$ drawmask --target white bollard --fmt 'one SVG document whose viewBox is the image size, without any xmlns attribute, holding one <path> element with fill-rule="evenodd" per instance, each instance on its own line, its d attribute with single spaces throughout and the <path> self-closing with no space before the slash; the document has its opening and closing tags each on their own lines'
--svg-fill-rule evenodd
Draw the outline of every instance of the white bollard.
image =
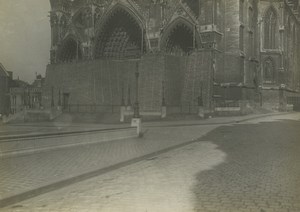
<svg viewBox="0 0 300 212">
<path fill-rule="evenodd" d="M 120 109 L 120 122 L 124 122 L 125 120 L 125 113 L 126 107 L 125 106 L 121 106 Z"/>
<path fill-rule="evenodd" d="M 166 118 L 167 114 L 167 110 L 166 106 L 162 106 L 161 111 L 161 118 Z"/>
<path fill-rule="evenodd" d="M 141 122 L 142 122 L 141 118 L 132 118 L 131 122 L 131 126 L 133 127 L 137 127 L 137 135 L 140 136 L 142 131 L 142 129 Z"/>
</svg>

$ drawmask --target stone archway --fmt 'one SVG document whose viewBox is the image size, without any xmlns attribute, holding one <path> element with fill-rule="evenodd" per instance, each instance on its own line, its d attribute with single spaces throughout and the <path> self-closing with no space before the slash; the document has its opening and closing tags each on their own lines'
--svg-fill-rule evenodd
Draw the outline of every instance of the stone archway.
<svg viewBox="0 0 300 212">
<path fill-rule="evenodd" d="M 107 16 L 105 20 L 102 24 L 97 34 L 94 54 L 96 59 L 101 58 L 113 58 L 118 59 L 135 58 L 139 58 L 146 49 L 145 35 L 145 31 L 142 26 L 142 25 L 136 16 L 125 7 L 120 5 L 116 5 Z"/>
<path fill-rule="evenodd" d="M 200 41 L 200 39 L 198 33 L 197 33 L 194 25 L 188 21 L 182 18 L 179 18 L 175 20 L 165 29 L 161 41 L 161 49 L 166 53 L 178 55 L 187 54 L 191 52 L 196 48 L 198 48 Z"/>
</svg>

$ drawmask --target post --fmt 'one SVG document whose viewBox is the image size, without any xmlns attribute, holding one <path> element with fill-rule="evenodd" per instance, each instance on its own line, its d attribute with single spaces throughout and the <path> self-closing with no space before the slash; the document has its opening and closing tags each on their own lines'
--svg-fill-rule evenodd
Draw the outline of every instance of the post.
<svg viewBox="0 0 300 212">
<path fill-rule="evenodd" d="M 76 45 L 77 43 L 76 50 L 76 61 L 78 61 L 79 57 L 79 51 L 78 53 L 79 49 L 78 39 L 77 38 Z"/>
<path fill-rule="evenodd" d="M 200 96 L 198 96 L 198 116 L 202 118 L 203 118 L 205 117 L 204 112 L 203 96 L 203 86 L 201 82 L 200 89 Z"/>
<path fill-rule="evenodd" d="M 51 108 L 55 107 L 54 106 L 54 88 L 52 85 L 51 92 Z"/>
<path fill-rule="evenodd" d="M 120 122 L 124 122 L 125 120 L 125 110 L 126 110 L 125 106 L 124 91 L 124 83 L 122 83 L 122 97 L 121 101 L 120 114 Z"/>
<path fill-rule="evenodd" d="M 162 84 L 162 103 L 161 114 L 161 118 L 165 118 L 167 114 L 165 113 L 167 113 L 166 109 L 165 94 L 165 82 L 163 79 Z"/>
<path fill-rule="evenodd" d="M 137 60 L 136 66 L 136 70 L 135 74 L 136 80 L 136 98 L 134 106 L 134 114 L 131 122 L 131 126 L 133 127 L 137 127 L 137 135 L 140 136 L 141 134 L 141 120 L 139 110 L 139 104 L 138 100 L 139 94 L 138 89 L 139 89 L 138 85 L 139 85 L 139 67 L 138 61 Z"/>
<path fill-rule="evenodd" d="M 124 92 L 124 83 L 122 83 L 122 95 L 121 102 L 121 106 L 125 106 Z"/>
<path fill-rule="evenodd" d="M 62 106 L 61 105 L 61 90 L 59 88 L 58 99 L 58 107 Z"/>
<path fill-rule="evenodd" d="M 24 109 L 27 105 L 26 97 L 26 93 L 24 89 L 23 96 L 23 107 Z"/>
<path fill-rule="evenodd" d="M 139 96 L 139 90 L 138 92 L 139 86 L 138 88 L 139 84 L 139 80 L 138 82 L 139 79 L 138 62 L 136 64 L 136 70 L 135 74 L 136 82 L 136 98 L 134 106 L 134 118 L 140 118 L 139 108 L 139 104 L 138 100 Z"/>
<path fill-rule="evenodd" d="M 128 89 L 127 104 L 127 109 L 129 110 L 130 109 L 131 110 L 132 103 L 131 102 L 131 89 L 130 85 L 128 85 Z"/>
</svg>

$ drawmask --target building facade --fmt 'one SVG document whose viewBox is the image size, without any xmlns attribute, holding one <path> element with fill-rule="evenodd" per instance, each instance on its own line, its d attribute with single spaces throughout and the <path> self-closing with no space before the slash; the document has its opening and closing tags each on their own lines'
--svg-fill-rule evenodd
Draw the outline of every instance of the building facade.
<svg viewBox="0 0 300 212">
<path fill-rule="evenodd" d="M 299 16 L 299 1 L 274 0 L 153 0 L 50 0 L 51 5 L 50 18 L 52 41 L 51 39 L 50 63 L 47 67 L 46 78 L 42 101 L 46 108 L 60 103 L 71 110 L 71 106 L 91 108 L 119 105 L 130 105 L 138 99 L 142 111 L 160 111 L 162 105 L 166 104 L 169 112 L 196 112 L 199 105 L 203 106 L 205 113 L 213 113 L 217 107 L 226 106 L 250 107 L 255 105 L 274 106 L 274 100 L 278 108 L 288 93 L 296 95 L 300 85 L 299 62 Z"/>
<path fill-rule="evenodd" d="M 26 110 L 38 110 L 42 109 L 42 89 L 44 84 L 44 80 L 46 80 L 40 75 L 36 75 L 36 77 L 33 83 L 31 84 L 28 83 L 18 79 L 12 81 L 9 94 L 10 96 L 10 112 L 11 114 L 15 114 Z"/>
<path fill-rule="evenodd" d="M 0 63 L 0 115 L 1 113 L 0 118 L 4 115 L 10 114 L 9 113 L 10 102 L 9 99 L 9 90 L 10 82 L 12 77 L 12 73 L 7 71 L 4 66 Z"/>
</svg>

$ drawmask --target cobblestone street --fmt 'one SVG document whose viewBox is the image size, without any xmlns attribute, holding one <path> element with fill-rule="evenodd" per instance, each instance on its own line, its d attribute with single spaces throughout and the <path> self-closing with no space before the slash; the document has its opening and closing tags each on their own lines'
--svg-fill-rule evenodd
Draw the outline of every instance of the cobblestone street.
<svg viewBox="0 0 300 212">
<path fill-rule="evenodd" d="M 196 206 L 197 211 L 291 211 L 300 211 L 300 168 L 299 164 L 300 158 L 300 121 L 291 121 L 269 122 L 264 122 L 257 124 L 252 123 L 232 126 L 223 126 L 211 132 L 201 140 L 206 141 L 208 140 L 217 145 L 219 150 L 226 154 L 226 161 L 218 166 L 211 170 L 198 173 L 196 178 L 197 184 L 194 189 Z"/>
<path fill-rule="evenodd" d="M 300 131 L 299 115 L 291 115 L 278 118 L 264 118 L 237 124 L 218 127 L 196 142 L 142 161 L 72 185 L 2 209 L 4 211 L 93 211 L 145 211 L 149 212 L 164 211 L 254 211 L 266 212 L 271 211 L 300 211 L 300 168 L 299 164 L 300 158 Z"/>
<path fill-rule="evenodd" d="M 300 212 L 300 0 L 28 0 L 0 0 L 0 143 L 0 212 Z"/>
</svg>

